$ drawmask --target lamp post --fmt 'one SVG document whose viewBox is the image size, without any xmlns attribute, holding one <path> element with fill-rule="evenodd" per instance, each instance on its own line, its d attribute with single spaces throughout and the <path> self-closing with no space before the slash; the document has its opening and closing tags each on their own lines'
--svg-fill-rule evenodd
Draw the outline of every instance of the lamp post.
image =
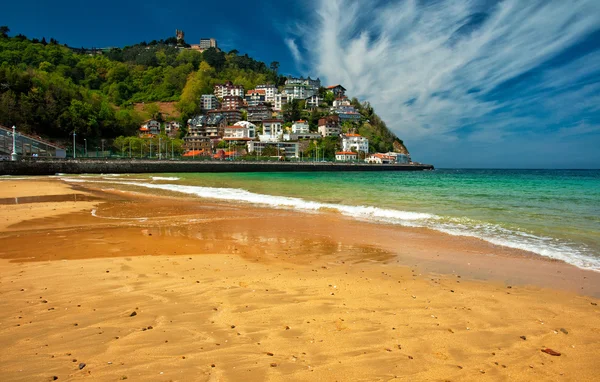
<svg viewBox="0 0 600 382">
<path fill-rule="evenodd" d="M 13 126 L 12 128 L 13 132 L 12 134 L 13 138 L 12 143 L 12 147 L 11 160 L 13 161 L 17 161 L 18 157 L 16 150 L 16 126 Z"/>
<path fill-rule="evenodd" d="M 73 158 L 76 159 L 76 134 L 74 130 L 73 135 Z"/>
<path fill-rule="evenodd" d="M 85 157 L 89 156 L 88 155 L 87 150 L 87 139 L 84 138 L 84 149 Z"/>
<path fill-rule="evenodd" d="M 101 141 L 102 145 L 102 149 L 103 157 L 105 156 L 104 149 L 104 147 L 105 139 L 102 139 Z"/>
<path fill-rule="evenodd" d="M 159 139 L 158 150 L 159 150 L 158 159 L 161 160 L 162 153 L 161 148 L 161 138 L 159 135 Z"/>
</svg>

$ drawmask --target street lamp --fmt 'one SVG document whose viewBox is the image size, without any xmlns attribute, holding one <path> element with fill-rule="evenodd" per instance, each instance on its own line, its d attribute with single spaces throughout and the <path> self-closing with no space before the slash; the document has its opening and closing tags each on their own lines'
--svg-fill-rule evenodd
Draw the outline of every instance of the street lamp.
<svg viewBox="0 0 600 382">
<path fill-rule="evenodd" d="M 102 145 L 102 149 L 103 157 L 105 156 L 104 149 L 104 147 L 105 139 L 102 139 L 101 141 Z"/>
<path fill-rule="evenodd" d="M 158 150 L 159 150 L 158 159 L 161 160 L 162 153 L 161 148 L 161 138 L 159 135 L 159 139 Z"/>
<path fill-rule="evenodd" d="M 76 159 L 76 134 L 74 130 L 73 135 L 73 158 Z"/>
<path fill-rule="evenodd" d="M 87 139 L 84 138 L 84 149 L 85 157 L 87 157 L 88 156 L 87 151 Z"/>
<path fill-rule="evenodd" d="M 18 157 L 16 150 L 16 126 L 14 126 L 12 127 L 13 133 L 12 132 L 13 138 L 12 147 L 11 160 L 13 161 L 17 161 Z"/>
</svg>

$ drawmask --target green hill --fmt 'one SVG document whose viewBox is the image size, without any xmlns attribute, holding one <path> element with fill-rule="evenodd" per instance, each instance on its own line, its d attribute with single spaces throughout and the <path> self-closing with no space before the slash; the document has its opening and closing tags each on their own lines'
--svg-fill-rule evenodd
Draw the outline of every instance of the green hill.
<svg viewBox="0 0 600 382">
<path fill-rule="evenodd" d="M 184 42 L 178 46 L 174 38 L 126 47 L 101 50 L 71 48 L 54 41 L 31 39 L 21 35 L 8 37 L 8 28 L 1 27 L 0 32 L 0 124 L 7 126 L 17 125 L 20 131 L 58 140 L 66 140 L 73 131 L 92 140 L 135 134 L 141 123 L 148 118 L 155 117 L 161 108 L 150 106 L 155 102 L 175 102 L 178 118 L 182 123 L 199 111 L 199 95 L 212 94 L 214 85 L 228 80 L 252 90 L 256 85 L 264 83 L 283 85 L 285 78 L 277 73 L 278 63 L 265 64 L 235 50 L 225 53 L 213 48 L 203 52 L 187 49 Z M 386 126 L 369 105 L 353 101 L 362 115 L 361 122 L 351 128 L 370 138 L 374 151 L 390 151 L 401 142 Z M 299 110 L 299 116 L 309 119 L 327 114 L 327 109 L 315 113 Z M 297 116 L 293 111 L 283 115 L 290 120 Z M 140 103 L 145 103 L 146 107 L 140 108 Z"/>
</svg>

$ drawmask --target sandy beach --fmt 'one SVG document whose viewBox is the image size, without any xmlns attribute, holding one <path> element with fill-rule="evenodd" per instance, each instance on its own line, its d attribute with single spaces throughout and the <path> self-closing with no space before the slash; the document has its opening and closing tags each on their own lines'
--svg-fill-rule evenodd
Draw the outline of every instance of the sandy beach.
<svg viewBox="0 0 600 382">
<path fill-rule="evenodd" d="M 360 222 L 332 213 L 313 214 L 165 195 L 142 194 L 140 190 L 109 189 L 95 184 L 68 184 L 58 179 L 0 180 L 0 366 L 3 381 L 57 380 L 254 381 L 459 381 L 482 380 L 505 381 L 594 381 L 600 373 L 600 274 L 524 252 L 493 245 L 474 238 L 456 237 L 432 231 Z"/>
</svg>

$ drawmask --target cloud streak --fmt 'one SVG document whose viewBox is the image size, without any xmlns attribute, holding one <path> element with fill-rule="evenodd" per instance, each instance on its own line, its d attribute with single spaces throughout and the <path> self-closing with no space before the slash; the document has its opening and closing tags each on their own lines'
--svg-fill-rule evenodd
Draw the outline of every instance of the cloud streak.
<svg viewBox="0 0 600 382">
<path fill-rule="evenodd" d="M 597 124 L 585 120 L 599 118 L 600 78 L 600 44 L 574 59 L 572 55 L 559 62 L 552 62 L 600 29 L 600 2 L 593 0 L 566 1 L 532 0 L 504 0 L 489 6 L 489 1 L 449 0 L 434 1 L 410 0 L 389 2 L 368 0 L 314 0 L 315 16 L 288 38 L 288 46 L 299 63 L 309 61 L 314 72 L 331 83 L 342 83 L 353 97 L 369 100 L 397 134 L 401 137 L 423 142 L 425 137 L 447 140 L 454 138 L 497 141 L 507 137 L 514 139 L 515 132 L 521 130 L 542 134 L 560 131 L 563 136 L 571 125 L 575 135 L 584 126 Z M 301 61 L 300 51 L 307 52 Z"/>
</svg>

